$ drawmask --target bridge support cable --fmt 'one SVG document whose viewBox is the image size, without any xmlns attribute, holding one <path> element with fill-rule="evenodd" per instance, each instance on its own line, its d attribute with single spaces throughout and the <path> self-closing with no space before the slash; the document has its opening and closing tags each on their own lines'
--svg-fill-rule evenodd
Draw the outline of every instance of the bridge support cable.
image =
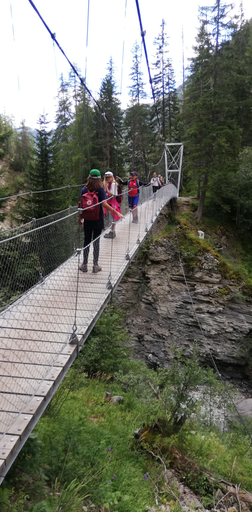
<svg viewBox="0 0 252 512">
<path fill-rule="evenodd" d="M 140 31 L 142 39 L 147 67 L 149 77 L 149 81 L 152 93 L 152 96 L 154 104 L 158 125 L 159 130 L 160 138 L 162 138 L 161 133 L 161 126 L 158 112 L 157 107 L 153 85 L 153 83 L 151 75 L 149 63 L 147 51 L 145 40 L 145 36 L 146 32 L 143 29 L 141 16 L 139 4 L 138 0 L 135 0 L 138 16 L 140 28 Z"/>
<path fill-rule="evenodd" d="M 28 1 L 35 11 L 53 40 L 54 41 L 65 58 L 75 74 L 78 78 L 85 89 L 96 105 L 98 109 L 102 115 L 106 120 L 115 130 L 118 134 L 121 139 L 124 140 L 123 136 L 122 135 L 117 128 L 103 110 L 99 103 L 96 101 L 91 92 L 87 86 L 85 82 L 78 72 L 74 65 L 72 63 L 68 58 L 64 51 L 61 47 L 56 38 L 56 34 L 52 32 L 48 26 L 40 13 L 32 0 L 28 0 Z"/>
</svg>

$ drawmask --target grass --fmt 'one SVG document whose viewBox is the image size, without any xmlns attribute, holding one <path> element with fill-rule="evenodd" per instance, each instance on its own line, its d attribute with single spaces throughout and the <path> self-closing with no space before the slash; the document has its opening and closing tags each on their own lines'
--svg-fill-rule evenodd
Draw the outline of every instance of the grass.
<svg viewBox="0 0 252 512">
<path fill-rule="evenodd" d="M 99 366 L 99 356 L 108 366 L 102 370 L 103 379 L 89 379 L 84 372 L 85 353 L 69 372 L 49 407 L 18 457 L 0 492 L 0 512 L 38 512 L 37 504 L 46 502 L 57 488 L 57 496 L 77 486 L 81 486 L 82 495 L 88 495 L 83 502 L 88 506 L 89 500 L 96 505 L 94 510 L 107 510 L 117 512 L 146 512 L 148 506 L 155 505 L 155 495 L 159 494 L 159 503 L 170 503 L 171 510 L 179 512 L 179 506 L 170 490 L 166 486 L 163 475 L 163 466 L 149 452 L 161 454 L 167 467 L 172 464 L 169 448 L 174 447 L 192 460 L 200 468 L 204 468 L 252 493 L 252 450 L 249 437 L 242 425 L 231 422 L 229 432 L 222 432 L 216 427 L 207 427 L 196 419 L 188 421 L 177 434 L 167 435 L 154 434 L 148 437 L 149 444 L 140 444 L 134 437 L 134 431 L 146 423 L 148 414 L 144 401 L 150 388 L 141 388 L 138 397 L 127 386 L 121 387 L 113 375 L 118 363 L 118 350 L 122 348 L 117 337 L 111 335 L 109 328 L 118 334 L 127 346 L 128 339 L 121 333 L 123 317 L 115 311 L 108 310 L 103 315 L 92 334 L 96 345 L 90 346 L 93 359 L 89 359 L 94 365 L 94 346 L 98 357 L 95 361 Z M 248 246 L 229 228 L 232 238 L 232 245 L 228 246 L 225 258 L 216 251 L 217 242 L 227 231 L 226 226 L 222 226 L 215 220 L 206 218 L 200 225 L 195 220 L 193 210 L 176 212 L 177 231 L 182 255 L 188 266 L 198 266 L 199 257 L 209 251 L 219 262 L 218 268 L 225 277 L 241 284 L 239 295 L 246 301 L 245 287 L 252 286 L 251 271 L 247 268 L 252 258 L 247 252 Z M 180 476 L 202 499 L 207 508 L 212 508 L 213 500 L 208 478 L 200 469 L 196 476 L 187 468 Z M 155 372 L 148 370 L 143 363 L 131 361 L 127 361 L 124 370 L 131 380 L 130 371 L 137 377 L 142 373 L 153 382 Z M 106 392 L 124 396 L 124 402 L 115 406 L 103 399 Z M 174 224 L 170 223 L 155 239 L 174 236 Z M 229 292 L 228 284 L 224 283 L 217 295 L 225 297 Z M 142 259 L 147 256 L 152 238 L 143 246 Z M 210 235 L 208 239 L 200 240 L 197 232 L 198 228 Z M 241 261 L 238 266 L 233 264 L 232 259 L 237 254 L 241 255 Z M 251 433 L 252 421 L 246 423 Z M 155 406 L 159 403 L 154 395 Z M 100 351 L 100 342 L 105 353 Z M 60 508 L 48 509 L 57 512 Z M 69 512 L 79 509 L 70 508 Z M 159 392 L 164 396 L 164 389 Z"/>
<path fill-rule="evenodd" d="M 9 487 L 15 486 L 15 499 L 20 500 L 20 493 L 25 497 L 18 512 L 32 511 L 37 502 L 42 503 L 56 484 L 58 489 L 65 489 L 79 483 L 83 495 L 88 496 L 83 503 L 93 502 L 99 511 L 102 505 L 108 510 L 120 512 L 141 511 L 145 512 L 148 506 L 154 505 L 155 495 L 158 489 L 160 504 L 174 500 L 174 494 L 166 487 L 163 475 L 163 465 L 150 455 L 151 451 L 163 457 L 168 468 L 170 448 L 175 446 L 185 455 L 189 456 L 199 468 L 203 467 L 215 474 L 252 492 L 252 450 L 249 439 L 240 426 L 232 425 L 230 432 L 221 432 L 216 428 L 207 428 L 195 420 L 186 423 L 180 433 L 169 437 L 163 437 L 159 432 L 151 438 L 151 445 L 141 445 L 134 439 L 134 432 L 146 419 L 140 400 L 129 392 L 123 393 L 119 385 L 113 380 L 88 379 L 84 374 L 78 376 L 78 388 L 74 390 L 56 415 L 52 412 L 40 420 L 31 439 L 22 452 L 15 469 L 9 477 Z M 203 472 L 192 473 L 189 466 L 181 476 L 190 487 L 204 498 L 206 506 L 213 499 Z M 124 404 L 112 405 L 103 398 L 107 391 L 124 396 Z M 69 372 L 77 377 L 75 368 Z M 173 501 L 172 510 L 177 505 Z"/>
</svg>

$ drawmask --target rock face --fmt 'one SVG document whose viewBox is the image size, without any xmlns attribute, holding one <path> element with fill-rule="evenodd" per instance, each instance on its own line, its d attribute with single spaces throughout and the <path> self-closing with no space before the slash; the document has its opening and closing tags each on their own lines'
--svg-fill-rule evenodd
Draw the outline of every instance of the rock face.
<svg viewBox="0 0 252 512">
<path fill-rule="evenodd" d="M 116 293 L 116 299 L 124 311 L 126 326 L 131 338 L 134 358 L 142 360 L 152 366 L 168 366 L 173 356 L 172 347 L 183 348 L 185 356 L 190 354 L 196 341 L 202 362 L 212 363 L 211 354 L 218 365 L 225 369 L 227 375 L 242 377 L 248 372 L 248 358 L 252 337 L 252 302 L 241 297 L 236 279 L 227 280 L 222 277 L 219 262 L 210 252 L 203 253 L 199 259 L 199 267 L 190 269 L 181 265 L 175 236 L 168 238 L 161 238 L 151 244 L 144 263 L 134 262 L 122 282 Z"/>
</svg>

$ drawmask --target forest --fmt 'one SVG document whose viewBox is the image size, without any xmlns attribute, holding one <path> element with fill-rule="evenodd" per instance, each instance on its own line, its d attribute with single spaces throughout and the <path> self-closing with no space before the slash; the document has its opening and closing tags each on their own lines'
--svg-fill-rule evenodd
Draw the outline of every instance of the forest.
<svg viewBox="0 0 252 512">
<path fill-rule="evenodd" d="M 29 191 L 45 191 L 41 194 L 29 195 L 19 199 L 15 208 L 15 222 L 23 223 L 32 218 L 39 218 L 76 204 L 79 192 L 78 186 L 85 181 L 90 168 L 96 167 L 102 171 L 113 170 L 127 176 L 129 169 L 134 168 L 142 179 L 150 179 L 153 165 L 159 160 L 165 142 L 183 142 L 185 147 L 183 171 L 183 185 L 186 192 L 196 195 L 199 202 L 196 216 L 200 221 L 206 204 L 211 204 L 213 212 L 225 217 L 245 231 L 251 229 L 251 202 L 249 193 L 251 178 L 251 85 L 252 77 L 251 68 L 252 50 L 251 21 L 246 21 L 241 10 L 239 18 L 233 17 L 230 7 L 217 0 L 212 7 L 201 7 L 199 14 L 200 26 L 192 60 L 183 84 L 177 89 L 171 59 L 169 55 L 169 42 L 164 19 L 154 43 L 156 58 L 152 65 L 152 78 L 155 95 L 155 103 L 149 104 L 145 102 L 146 86 L 143 82 L 141 49 L 137 41 L 132 50 L 132 64 L 129 89 L 129 105 L 125 110 L 121 108 L 114 76 L 113 59 L 109 60 L 107 73 L 102 82 L 97 103 L 93 102 L 71 70 L 68 81 L 62 79 L 57 98 L 57 111 L 54 130 L 49 130 L 48 125 L 51 120 L 45 112 L 41 114 L 35 134 L 24 123 L 16 129 L 13 122 L 5 113 L 0 116 L 0 158 L 11 170 L 9 181 L 1 190 L 1 198 Z M 5 202 L 1 201 L 1 215 L 3 221 Z M 47 192 L 56 188 L 62 189 L 55 192 Z M 106 117 L 100 114 L 106 112 Z"/>
<path fill-rule="evenodd" d="M 251 277 L 252 171 L 252 21 L 245 20 L 241 8 L 239 16 L 232 15 L 232 8 L 220 0 L 215 0 L 212 6 L 199 8 L 199 29 L 192 59 L 181 86 L 176 85 L 165 21 L 161 20 L 160 31 L 154 42 L 155 61 L 151 63 L 152 81 L 156 102 L 146 103 L 146 85 L 143 81 L 141 48 L 136 41 L 132 50 L 132 66 L 129 81 L 129 102 L 126 109 L 122 109 L 114 76 L 114 65 L 111 57 L 95 103 L 71 70 L 67 81 L 62 78 L 57 98 L 57 113 L 54 121 L 45 113 L 41 113 L 36 129 L 26 126 L 25 121 L 17 128 L 12 118 L 5 113 L 0 114 L 0 222 L 13 227 L 54 214 L 77 204 L 80 190 L 91 168 L 98 168 L 103 173 L 110 170 L 126 179 L 133 168 L 143 181 L 149 181 L 153 171 L 152 165 L 158 161 L 167 142 L 184 142 L 183 176 L 180 195 L 192 197 L 193 222 L 201 229 L 206 219 L 218 225 L 228 226 L 246 242 L 247 257 L 246 275 Z M 143 362 L 132 360 L 128 335 L 123 326 L 122 313 L 112 303 L 101 317 L 84 348 L 20 454 L 0 489 L 0 512 L 61 512 L 98 511 L 139 512 L 164 510 L 189 512 L 179 501 L 177 488 L 170 476 L 169 469 L 175 468 L 179 477 L 201 500 L 201 510 L 228 511 L 246 511 L 251 509 L 251 420 L 246 428 L 234 420 L 230 422 L 228 431 L 223 431 L 199 414 L 199 402 L 191 399 L 190 392 L 193 387 L 206 386 L 206 395 L 200 399 L 209 403 L 220 397 L 222 406 L 229 408 L 226 390 L 213 371 L 200 365 L 196 348 L 191 360 L 184 358 L 183 353 L 176 351 L 171 368 L 150 369 Z M 113 406 L 103 398 L 107 392 L 124 397 L 124 403 Z M 22 271 L 33 286 L 32 262 L 28 261 Z M 234 487 L 238 502 L 232 502 L 229 481 Z M 1 281 L 8 287 L 8 276 L 1 276 Z M 2 252 L 0 256 L 0 268 L 6 255 Z M 48 128 L 52 120 L 56 124 L 54 129 Z M 191 243 L 186 234 L 184 244 Z M 143 259 L 148 249 L 147 245 L 142 253 Z M 248 502 L 241 499 L 248 493 Z"/>
</svg>

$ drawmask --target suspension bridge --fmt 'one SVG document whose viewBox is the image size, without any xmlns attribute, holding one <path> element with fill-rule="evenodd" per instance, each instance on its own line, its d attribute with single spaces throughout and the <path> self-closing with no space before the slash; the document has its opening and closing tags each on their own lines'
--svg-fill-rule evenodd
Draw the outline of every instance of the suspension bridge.
<svg viewBox="0 0 252 512">
<path fill-rule="evenodd" d="M 132 223 L 132 215 L 127 206 L 127 190 L 123 195 L 121 209 L 126 218 L 116 223 L 116 238 L 105 238 L 101 234 L 99 263 L 103 270 L 97 274 L 91 272 L 92 266 L 84 275 L 79 269 L 83 256 L 83 232 L 77 222 L 78 211 L 76 206 L 42 219 L 34 219 L 26 225 L 0 232 L 0 431 L 0 485 L 21 449 L 58 388 L 107 304 L 111 299 L 116 288 L 164 206 L 173 198 L 177 198 L 179 193 L 183 152 L 183 144 L 165 144 L 162 157 L 154 168 L 165 175 L 166 184 L 154 194 L 151 186 L 141 187 L 138 209 L 138 223 Z M 117 136 L 122 137 L 118 130 L 92 95 L 86 84 L 57 41 L 56 36 L 50 29 L 32 1 L 28 0 L 31 5 L 82 85 L 104 118 L 112 127 Z M 150 81 L 152 83 L 139 6 L 136 2 L 142 40 Z M 151 86 L 158 124 L 160 128 L 153 86 Z M 92 262 L 93 247 L 91 242 L 89 258 Z"/>
<path fill-rule="evenodd" d="M 116 225 L 116 238 L 108 239 L 101 235 L 99 263 L 103 270 L 97 274 L 92 274 L 92 265 L 87 273 L 83 274 L 79 269 L 83 256 L 83 235 L 77 223 L 77 207 L 59 213 L 0 234 L 1 274 L 1 293 L 2 311 L 0 315 L 0 467 L 0 484 L 61 383 L 103 310 L 111 299 L 116 288 L 161 211 L 164 206 L 173 198 L 177 198 L 178 194 L 182 160 L 183 146 L 178 144 L 169 169 L 169 177 L 176 176 L 154 194 L 151 186 L 141 187 L 138 211 L 138 224 L 132 223 L 132 214 L 127 209 L 127 194 L 124 193 L 121 208 L 126 217 Z M 91 244 L 89 257 L 91 262 L 93 248 Z"/>
</svg>

